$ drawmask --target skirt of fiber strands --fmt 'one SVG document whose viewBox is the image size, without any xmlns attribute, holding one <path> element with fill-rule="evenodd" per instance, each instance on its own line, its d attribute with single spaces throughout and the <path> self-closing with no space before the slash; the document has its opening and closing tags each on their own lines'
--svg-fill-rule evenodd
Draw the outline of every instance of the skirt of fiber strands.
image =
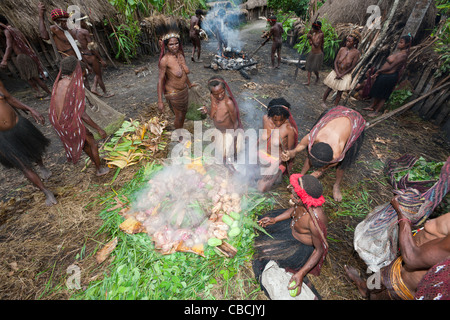
<svg viewBox="0 0 450 320">
<path fill-rule="evenodd" d="M 38 67 L 36 63 L 32 58 L 27 55 L 23 54 L 19 54 L 16 59 L 16 66 L 19 71 L 20 77 L 21 79 L 26 81 L 35 78 L 39 77 L 39 71 Z"/>
<path fill-rule="evenodd" d="M 372 86 L 369 96 L 373 98 L 388 100 L 394 89 L 397 83 L 398 77 L 398 72 L 391 74 L 379 74 Z"/>
<path fill-rule="evenodd" d="M 293 237 L 290 225 L 291 221 L 292 220 L 288 219 L 276 223 L 265 228 L 269 236 L 262 232 L 255 239 L 254 248 L 255 246 L 255 254 L 253 264 L 253 270 L 258 281 L 260 282 L 261 276 L 267 263 L 271 260 L 274 260 L 278 264 L 280 268 L 284 268 L 293 271 L 298 271 L 308 260 L 314 250 L 314 246 L 305 245 Z M 263 216 L 275 217 L 284 212 L 286 209 L 277 209 L 269 212 Z"/>
<path fill-rule="evenodd" d="M 186 88 L 181 91 L 170 93 L 166 93 L 165 96 L 167 102 L 172 110 L 173 111 L 175 110 L 186 113 L 188 111 L 189 101 L 189 90 L 187 86 L 186 87 Z"/>
<path fill-rule="evenodd" d="M 345 75 L 340 79 L 336 79 L 336 73 L 333 69 L 329 74 L 324 80 L 324 84 L 330 88 L 336 91 L 347 91 L 351 89 L 352 80 L 352 76 L 349 73 Z"/>
<path fill-rule="evenodd" d="M 19 116 L 19 120 L 15 127 L 7 131 L 0 131 L 0 163 L 7 168 L 16 168 L 21 170 L 25 168 L 31 168 L 33 164 L 37 161 L 41 160 L 46 148 L 50 144 L 50 140 L 45 137 L 28 119 Z"/>
<path fill-rule="evenodd" d="M 321 53 L 310 53 L 307 58 L 305 66 L 306 71 L 312 72 L 316 72 L 320 71 L 321 68 L 323 63 L 324 56 L 323 52 L 319 52 Z"/>
</svg>

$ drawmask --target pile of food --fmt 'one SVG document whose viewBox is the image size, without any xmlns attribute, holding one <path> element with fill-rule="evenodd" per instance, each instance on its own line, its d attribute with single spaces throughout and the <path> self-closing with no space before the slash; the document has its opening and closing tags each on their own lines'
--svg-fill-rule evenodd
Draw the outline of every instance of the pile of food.
<svg viewBox="0 0 450 320">
<path fill-rule="evenodd" d="M 241 199 L 246 189 L 241 185 L 234 183 L 233 176 L 224 165 L 213 165 L 207 166 L 198 161 L 186 165 L 175 165 L 167 166 L 149 180 L 148 185 L 137 195 L 137 199 L 128 212 L 127 219 L 123 224 L 133 224 L 132 233 L 145 232 L 151 237 L 155 244 L 155 248 L 163 254 L 170 254 L 176 251 L 191 252 L 204 256 L 205 245 L 216 246 L 222 245 L 226 239 L 230 239 L 240 234 L 243 210 L 241 206 Z"/>
</svg>

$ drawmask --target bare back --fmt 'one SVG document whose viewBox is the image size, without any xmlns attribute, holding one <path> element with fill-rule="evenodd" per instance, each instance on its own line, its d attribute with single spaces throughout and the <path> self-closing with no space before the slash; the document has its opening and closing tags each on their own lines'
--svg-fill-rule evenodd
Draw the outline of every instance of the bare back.
<svg viewBox="0 0 450 320">
<path fill-rule="evenodd" d="M 63 78 L 58 81 L 56 91 L 54 95 L 54 98 L 57 118 L 58 120 L 62 112 L 65 101 L 66 94 L 71 81 L 69 78 Z"/>
<path fill-rule="evenodd" d="M 312 246 L 313 244 L 313 233 L 317 233 L 317 230 L 311 230 L 312 222 L 311 218 L 305 207 L 301 206 L 297 206 L 294 211 L 293 218 L 291 221 L 291 228 L 293 237 L 295 238 L 304 244 Z M 327 223 L 327 218 L 322 209 L 320 208 L 315 208 L 315 211 L 321 221 L 326 225 Z"/>
<path fill-rule="evenodd" d="M 350 119 L 346 117 L 340 117 L 330 121 L 325 125 L 321 128 L 316 137 L 315 142 L 322 142 L 326 143 L 330 145 L 333 151 L 333 159 L 338 158 L 342 153 L 350 136 L 352 131 L 352 127 Z"/>
</svg>

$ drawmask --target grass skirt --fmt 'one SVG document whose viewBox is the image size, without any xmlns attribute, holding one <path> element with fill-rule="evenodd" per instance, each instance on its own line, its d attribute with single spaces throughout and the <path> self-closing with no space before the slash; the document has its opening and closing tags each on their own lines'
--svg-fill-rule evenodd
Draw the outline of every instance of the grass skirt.
<svg viewBox="0 0 450 320">
<path fill-rule="evenodd" d="M 314 250 L 314 246 L 305 245 L 293 237 L 291 226 L 290 228 L 291 218 L 277 223 L 264 228 L 270 236 L 269 236 L 264 233 L 260 233 L 255 239 L 255 252 L 253 264 L 253 270 L 258 281 L 259 281 L 266 265 L 271 260 L 276 261 L 280 268 L 284 268 L 293 271 L 298 271 L 308 260 Z M 285 209 L 272 210 L 263 216 L 276 217 L 285 211 Z"/>
<path fill-rule="evenodd" d="M 330 74 L 324 79 L 324 84 L 330 88 L 336 91 L 347 91 L 351 89 L 352 81 L 352 77 L 350 73 L 344 75 L 342 79 L 335 79 L 337 75 L 335 71 L 334 70 L 330 72 Z"/>
<path fill-rule="evenodd" d="M 306 71 L 311 72 L 316 72 L 320 71 L 321 68 L 323 63 L 324 56 L 323 52 L 322 52 L 314 54 L 315 53 L 309 53 L 308 57 L 307 58 L 305 67 Z"/>
<path fill-rule="evenodd" d="M 19 54 L 16 59 L 15 63 L 20 75 L 21 79 L 26 81 L 31 79 L 34 78 L 38 78 L 39 76 L 39 71 L 38 67 L 36 63 L 32 58 L 27 55 L 23 54 Z"/>
<path fill-rule="evenodd" d="M 19 120 L 15 127 L 7 131 L 0 131 L 0 163 L 7 168 L 16 168 L 21 170 L 25 168 L 31 168 L 34 162 L 41 160 L 46 148 L 50 144 L 50 140 L 45 137 L 28 119 L 19 116 Z"/>
</svg>

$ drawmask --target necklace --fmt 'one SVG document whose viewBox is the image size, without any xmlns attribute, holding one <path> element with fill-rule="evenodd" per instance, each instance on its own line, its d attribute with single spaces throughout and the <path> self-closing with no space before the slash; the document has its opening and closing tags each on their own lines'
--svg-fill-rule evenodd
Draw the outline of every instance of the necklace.
<svg viewBox="0 0 450 320">
<path fill-rule="evenodd" d="M 301 219 L 306 213 L 307 211 L 305 210 L 301 215 L 296 217 L 296 215 L 291 216 L 292 221 L 291 223 L 291 227 L 293 227 L 297 221 Z M 294 208 L 294 212 L 296 212 L 297 206 L 297 204 Z"/>
</svg>

